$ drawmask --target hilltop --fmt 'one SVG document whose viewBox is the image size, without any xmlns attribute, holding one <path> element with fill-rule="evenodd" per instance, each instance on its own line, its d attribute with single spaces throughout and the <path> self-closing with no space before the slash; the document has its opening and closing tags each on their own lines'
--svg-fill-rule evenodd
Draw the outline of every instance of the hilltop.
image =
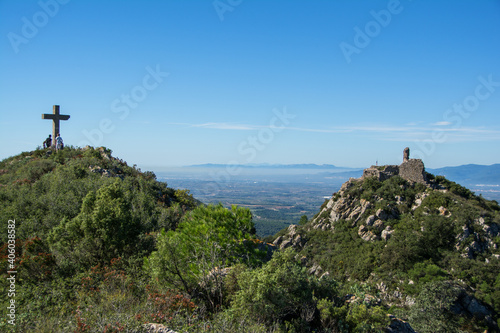
<svg viewBox="0 0 500 333">
<path fill-rule="evenodd" d="M 143 172 L 135 166 L 130 166 L 124 161 L 112 156 L 112 151 L 103 147 L 97 149 L 90 147 L 79 149 L 68 147 L 58 152 L 40 149 L 8 158 L 0 162 L 0 183 L 2 206 L 0 213 L 3 220 L 17 218 L 16 236 L 23 239 L 34 237 L 45 238 L 52 228 L 56 227 L 62 218 L 71 219 L 77 216 L 87 195 L 100 189 L 118 183 L 130 198 L 133 212 L 143 209 L 151 215 L 150 228 L 155 229 L 177 224 L 176 220 L 158 216 L 160 208 L 176 207 L 184 211 L 199 203 L 185 191 L 176 191 L 167 187 L 166 183 L 158 182 L 153 172 Z M 4 242 L 8 239 L 3 233 L 0 239 Z M 143 205 L 146 200 L 148 205 Z"/>
<path fill-rule="evenodd" d="M 303 225 L 293 225 L 279 233 L 272 242 L 282 249 L 291 247 L 297 251 L 312 274 L 319 276 L 328 276 L 353 286 L 353 297 L 358 300 L 362 297 L 369 307 L 386 306 L 392 309 L 391 313 L 405 319 L 419 332 L 432 332 L 477 331 L 483 329 L 498 330 L 497 320 L 500 309 L 500 208 L 497 202 L 474 195 L 470 190 L 443 177 L 427 173 L 421 161 L 408 159 L 399 166 L 375 166 L 365 169 L 361 178 L 350 178 L 331 198 L 326 200 L 315 217 Z"/>
</svg>

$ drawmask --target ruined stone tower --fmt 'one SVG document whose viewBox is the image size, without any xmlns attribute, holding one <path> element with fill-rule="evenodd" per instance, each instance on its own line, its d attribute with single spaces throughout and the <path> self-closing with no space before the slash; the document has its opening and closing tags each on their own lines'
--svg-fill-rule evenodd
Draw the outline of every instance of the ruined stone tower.
<svg viewBox="0 0 500 333">
<path fill-rule="evenodd" d="M 424 165 L 421 159 L 409 159 L 410 150 L 407 146 L 403 152 L 403 163 L 399 165 L 370 166 L 372 167 L 364 170 L 363 173 L 362 179 L 370 177 L 376 177 L 378 180 L 383 181 L 397 175 L 410 182 L 415 183 L 419 183 L 423 184 L 428 185 Z"/>
<path fill-rule="evenodd" d="M 407 162 L 409 159 L 410 154 L 410 150 L 409 147 L 406 147 L 403 152 L 403 162 Z"/>
</svg>

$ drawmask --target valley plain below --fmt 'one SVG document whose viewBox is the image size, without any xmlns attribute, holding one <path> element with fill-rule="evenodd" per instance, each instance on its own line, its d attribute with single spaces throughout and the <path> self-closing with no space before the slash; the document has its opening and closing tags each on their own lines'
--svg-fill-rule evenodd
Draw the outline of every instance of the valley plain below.
<svg viewBox="0 0 500 333">
<path fill-rule="evenodd" d="M 255 166 L 244 168 L 237 174 L 230 174 L 224 165 L 204 165 L 181 168 L 174 168 L 156 173 L 159 180 L 167 182 L 168 186 L 177 189 L 189 189 L 191 194 L 197 199 L 206 204 L 216 204 L 220 202 L 227 207 L 236 205 L 249 208 L 253 214 L 253 219 L 259 236 L 264 237 L 272 235 L 291 224 L 298 224 L 301 217 L 305 215 L 310 219 L 316 213 L 323 202 L 327 199 L 350 177 L 358 177 L 362 174 L 362 170 L 343 168 L 317 168 L 313 166 L 306 168 L 294 168 L 289 166 L 273 167 L 261 167 Z"/>
<path fill-rule="evenodd" d="M 309 220 L 316 214 L 323 202 L 331 197 L 333 193 L 338 191 L 341 185 L 352 177 L 357 178 L 362 175 L 362 168 L 347 168 L 330 165 L 303 164 L 285 165 L 248 165 L 235 167 L 218 164 L 205 164 L 174 168 L 165 168 L 155 172 L 159 180 L 167 182 L 168 186 L 177 189 L 188 189 L 195 198 L 206 204 L 216 204 L 220 202 L 227 207 L 236 205 L 249 208 L 252 212 L 258 235 L 264 237 L 276 234 L 280 230 L 287 227 L 291 224 L 299 224 L 301 217 L 305 215 Z M 470 164 L 462 166 L 433 169 L 427 169 L 427 172 L 437 175 L 441 175 L 466 187 L 487 199 L 500 201 L 500 163 L 488 166 Z"/>
</svg>

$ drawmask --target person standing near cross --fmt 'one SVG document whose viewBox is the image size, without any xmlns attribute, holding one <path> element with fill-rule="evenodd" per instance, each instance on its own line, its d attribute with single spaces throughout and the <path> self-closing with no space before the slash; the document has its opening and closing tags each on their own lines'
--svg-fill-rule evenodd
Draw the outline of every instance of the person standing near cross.
<svg viewBox="0 0 500 333">
<path fill-rule="evenodd" d="M 61 115 L 59 111 L 60 106 L 58 105 L 54 105 L 53 108 L 53 113 L 51 114 L 42 114 L 42 119 L 49 119 L 53 120 L 53 125 L 52 138 L 53 138 L 52 142 L 52 146 L 56 145 L 55 139 L 58 135 L 60 132 L 60 120 L 68 120 L 70 117 L 70 115 Z"/>
</svg>

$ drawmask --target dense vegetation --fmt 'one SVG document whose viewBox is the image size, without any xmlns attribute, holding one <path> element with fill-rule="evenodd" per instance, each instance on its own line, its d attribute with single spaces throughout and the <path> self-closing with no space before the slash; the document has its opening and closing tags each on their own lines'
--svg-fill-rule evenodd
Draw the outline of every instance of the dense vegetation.
<svg viewBox="0 0 500 333">
<path fill-rule="evenodd" d="M 137 305 L 140 299 L 139 295 L 147 295 L 146 286 L 147 279 L 141 268 L 144 257 L 150 254 L 155 247 L 155 234 L 162 229 L 174 229 L 187 211 L 199 204 L 185 191 L 176 191 L 155 180 L 154 174 L 141 171 L 111 156 L 111 151 L 104 149 L 76 149 L 69 147 L 61 151 L 37 150 L 9 158 L 0 163 L 0 217 L 5 232 L 0 233 L 1 247 L 0 261 L 2 277 L 1 284 L 2 318 L 1 327 L 10 328 L 5 309 L 9 301 L 6 280 L 9 262 L 7 247 L 7 220 L 15 220 L 16 282 L 15 300 L 17 305 L 16 328 L 19 332 L 42 330 L 49 331 L 60 331 L 83 330 L 91 325 L 79 309 L 89 309 L 90 304 L 98 309 L 92 316 L 104 315 L 118 318 L 114 320 L 102 319 L 96 331 L 120 323 L 127 314 L 104 311 L 98 308 L 133 299 L 129 304 L 121 304 L 120 307 Z"/>
<path fill-rule="evenodd" d="M 471 294 L 498 313 L 500 309 L 500 267 L 493 255 L 499 254 L 499 239 L 490 240 L 495 244 L 472 259 L 459 255 L 479 237 L 487 238 L 485 231 L 472 222 L 480 215 L 489 227 L 499 222 L 499 208 L 496 203 L 477 197 L 469 191 L 442 178 L 435 180 L 450 191 L 430 192 L 419 208 L 413 210 L 409 203 L 426 188 L 420 185 L 412 186 L 396 177 L 384 182 L 369 179 L 347 189 L 349 197 L 377 202 L 368 213 L 398 204 L 398 216 L 387 221 L 394 231 L 390 240 L 368 242 L 360 238 L 357 226 L 346 220 L 337 220 L 334 231 L 314 229 L 314 222 L 303 216 L 294 230 L 302 234 L 305 244 L 280 250 L 258 239 L 250 210 L 235 206 L 228 209 L 220 205 L 202 205 L 186 191 L 176 191 L 157 181 L 153 173 L 139 170 L 112 156 L 108 149 L 78 149 L 70 147 L 61 151 L 39 150 L 18 155 L 0 162 L 0 217 L 4 231 L 0 235 L 0 330 L 19 332 L 146 332 L 146 323 L 158 323 L 180 332 L 381 332 L 396 322 L 406 325 L 394 316 L 408 320 L 420 332 L 476 331 L 492 324 L 486 320 L 455 315 L 456 300 Z M 9 296 L 9 242 L 8 220 L 15 220 L 15 296 Z M 456 248 L 456 236 L 466 224 L 474 231 Z M 401 301 L 401 297 L 384 297 L 382 289 L 387 293 L 396 291 L 413 299 L 413 305 Z M 16 306 L 15 326 L 10 324 L 7 307 L 14 298 Z M 439 214 L 440 207 L 446 207 L 454 219 Z M 312 274 L 312 266 L 321 266 L 322 274 Z M 409 199 L 397 204 L 396 196 Z"/>
</svg>

